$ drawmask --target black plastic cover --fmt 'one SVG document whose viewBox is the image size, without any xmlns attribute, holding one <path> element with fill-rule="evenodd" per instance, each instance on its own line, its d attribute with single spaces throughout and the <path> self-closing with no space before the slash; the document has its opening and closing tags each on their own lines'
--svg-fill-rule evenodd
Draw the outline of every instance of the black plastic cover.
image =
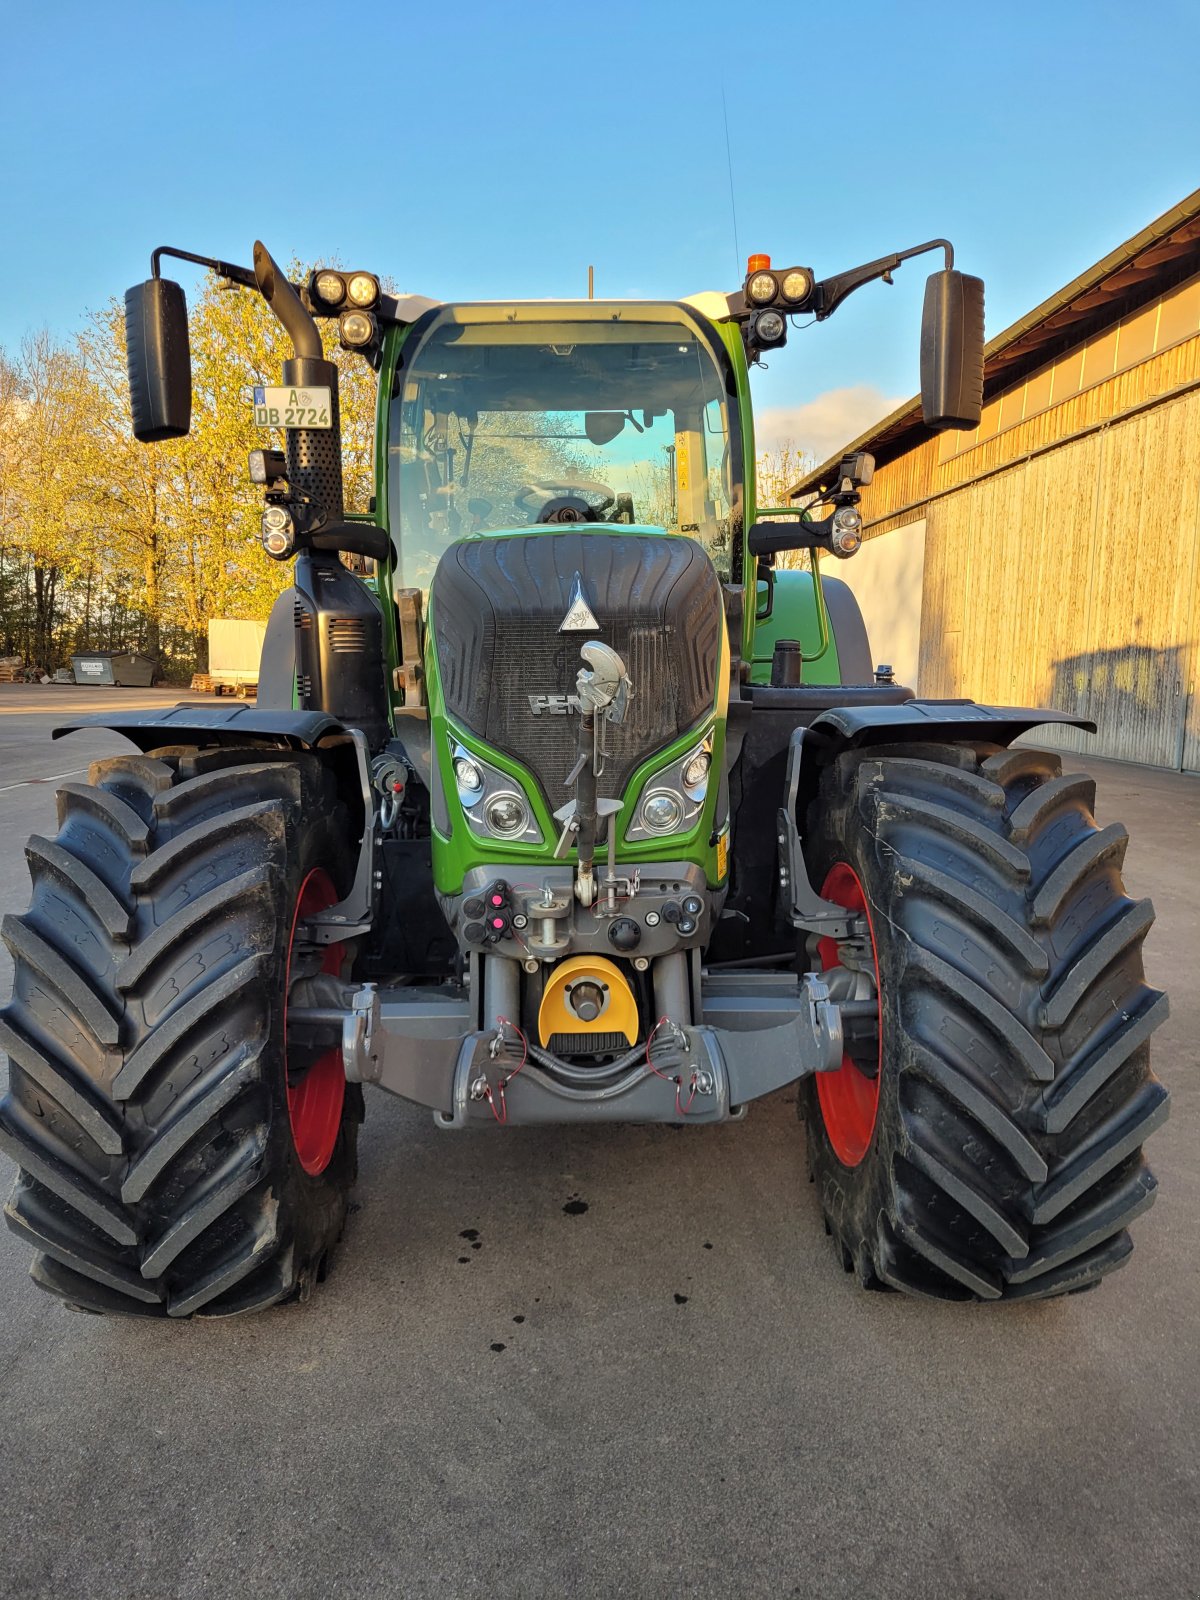
<svg viewBox="0 0 1200 1600">
<path fill-rule="evenodd" d="M 144 751 L 174 743 L 237 744 L 252 740 L 268 740 L 292 748 L 313 748 L 325 737 L 346 732 L 340 720 L 325 713 L 268 709 L 242 704 L 224 707 L 184 702 L 170 708 L 92 713 L 55 727 L 51 736 L 56 739 L 72 732 L 98 727 L 124 735 Z"/>
<path fill-rule="evenodd" d="M 619 795 L 636 764 L 698 723 L 715 705 L 723 609 L 721 586 L 707 553 L 693 540 L 678 536 L 567 531 L 467 539 L 450 547 L 440 561 L 431 586 L 431 613 L 446 709 L 460 724 L 535 772 L 553 809 L 570 797 L 564 781 L 577 760 L 578 707 L 571 704 L 581 663 L 580 646 L 594 638 L 616 650 L 626 664 L 635 689 L 624 723 L 604 725 L 608 756 L 598 787 L 604 795 Z M 597 628 L 560 632 L 572 603 L 577 574 Z"/>
<path fill-rule="evenodd" d="M 984 280 L 949 269 L 931 274 L 927 281 L 922 320 L 920 354 L 922 411 L 925 424 L 933 429 L 974 428 L 980 421 L 983 400 Z"/>
<path fill-rule="evenodd" d="M 127 290 L 125 300 L 127 366 L 134 437 L 143 443 L 187 436 L 190 429 L 192 388 L 186 302 L 182 286 L 172 281 L 155 277 Z"/>
</svg>

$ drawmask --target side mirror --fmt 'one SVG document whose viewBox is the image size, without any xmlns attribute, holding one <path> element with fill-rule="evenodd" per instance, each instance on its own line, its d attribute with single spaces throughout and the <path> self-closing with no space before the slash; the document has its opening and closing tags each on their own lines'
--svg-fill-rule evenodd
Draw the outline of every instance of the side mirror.
<svg viewBox="0 0 1200 1600">
<path fill-rule="evenodd" d="M 926 425 L 935 430 L 973 428 L 979 424 L 983 398 L 984 286 L 982 279 L 949 269 L 929 275 L 925 291 L 920 352 L 922 413 Z"/>
<path fill-rule="evenodd" d="M 169 280 L 152 278 L 128 290 L 125 297 L 127 364 L 134 437 L 142 443 L 187 436 L 191 426 L 191 371 L 186 302 L 182 286 Z"/>
</svg>

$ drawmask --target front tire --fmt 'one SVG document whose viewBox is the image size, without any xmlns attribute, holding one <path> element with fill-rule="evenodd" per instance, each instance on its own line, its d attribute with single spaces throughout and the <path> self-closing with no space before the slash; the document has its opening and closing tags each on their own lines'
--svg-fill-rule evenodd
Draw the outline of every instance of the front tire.
<svg viewBox="0 0 1200 1600">
<path fill-rule="evenodd" d="M 82 1310 L 147 1315 L 229 1315 L 301 1295 L 321 1274 L 343 1227 L 355 1165 L 362 1091 L 343 1082 L 329 1135 L 305 1146 L 302 1122 L 293 1135 L 283 1024 L 295 918 L 303 891 L 321 876 L 344 892 L 349 870 L 347 820 L 331 776 L 316 757 L 265 750 L 172 750 L 96 763 L 86 785 L 67 785 L 58 795 L 60 829 L 55 840 L 33 837 L 26 848 L 34 884 L 30 909 L 2 925 L 15 965 L 13 998 L 0 1017 L 0 1041 L 10 1058 L 10 1090 L 0 1107 L 0 1145 L 21 1167 L 5 1219 L 36 1251 L 30 1272 L 39 1285 Z M 311 1058 L 293 1050 L 290 1098 L 296 1104 Z M 319 1097 L 327 1119 L 333 1105 L 328 1091 Z"/>
<path fill-rule="evenodd" d="M 858 1040 L 840 1072 L 804 1086 L 810 1160 L 826 1222 L 846 1265 L 864 1283 L 938 1298 L 1004 1300 L 1050 1296 L 1089 1288 L 1129 1257 L 1131 1223 L 1154 1199 L 1156 1184 L 1142 1154 L 1143 1141 L 1167 1116 L 1168 1094 L 1148 1068 L 1148 1035 L 1166 1017 L 1166 997 L 1145 984 L 1140 946 L 1153 920 L 1152 906 L 1125 895 L 1120 873 L 1128 836 L 1120 826 L 1096 827 L 1092 779 L 1062 775 L 1057 756 L 1030 750 L 917 745 L 843 754 L 825 771 L 810 819 L 809 875 L 843 904 L 856 905 L 851 885 L 861 886 L 878 974 L 879 1037 L 873 1046 Z M 870 970 L 861 950 L 847 952 L 851 969 Z M 822 966 L 835 966 L 832 941 L 822 940 Z"/>
</svg>

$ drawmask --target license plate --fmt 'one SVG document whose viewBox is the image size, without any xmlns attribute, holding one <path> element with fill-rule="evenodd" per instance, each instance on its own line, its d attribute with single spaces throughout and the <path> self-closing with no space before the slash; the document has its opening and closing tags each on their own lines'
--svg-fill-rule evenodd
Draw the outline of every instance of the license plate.
<svg viewBox="0 0 1200 1600">
<path fill-rule="evenodd" d="M 256 386 L 253 390 L 254 423 L 259 427 L 323 429 L 331 429 L 331 389 L 327 386 L 303 387 L 273 386 Z"/>
</svg>

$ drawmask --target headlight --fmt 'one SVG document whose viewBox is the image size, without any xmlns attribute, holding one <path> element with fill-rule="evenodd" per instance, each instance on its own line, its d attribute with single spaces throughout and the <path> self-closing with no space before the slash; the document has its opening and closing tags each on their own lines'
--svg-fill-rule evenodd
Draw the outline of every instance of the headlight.
<svg viewBox="0 0 1200 1600">
<path fill-rule="evenodd" d="M 683 764 L 682 774 L 685 787 L 690 790 L 703 789 L 706 784 L 708 774 L 711 764 L 711 753 L 706 749 L 700 749 Z"/>
<path fill-rule="evenodd" d="M 764 271 L 754 273 L 749 279 L 746 288 L 747 297 L 756 305 L 765 305 L 775 298 L 778 292 L 778 281 L 772 273 Z"/>
<path fill-rule="evenodd" d="M 654 789 L 644 796 L 639 809 L 640 820 L 648 833 L 658 836 L 677 831 L 684 815 L 684 806 L 682 796 L 668 789 Z"/>
<path fill-rule="evenodd" d="M 327 270 L 317 273 L 312 283 L 317 296 L 325 305 L 333 307 L 341 304 L 346 295 L 346 285 L 341 273 Z"/>
<path fill-rule="evenodd" d="M 797 303 L 806 299 L 811 292 L 813 285 L 812 275 L 804 269 L 794 269 L 783 276 L 781 283 L 783 298 L 792 303 Z"/>
<path fill-rule="evenodd" d="M 471 805 L 481 797 L 484 787 L 484 778 L 479 766 L 468 756 L 457 756 L 453 764 L 459 797 L 464 805 Z"/>
<path fill-rule="evenodd" d="M 379 282 L 372 274 L 358 271 L 349 277 L 346 287 L 347 298 L 354 306 L 365 309 L 374 305 L 379 296 Z"/>
<path fill-rule="evenodd" d="M 508 839 L 517 838 L 525 832 L 530 820 L 527 806 L 521 797 L 512 791 L 492 796 L 484 806 L 484 818 L 489 831 L 498 837 Z"/>
<path fill-rule="evenodd" d="M 711 776 L 714 732 L 710 728 L 701 741 L 676 760 L 658 771 L 648 780 L 633 818 L 626 828 L 626 839 L 631 842 L 687 831 L 694 826 L 704 806 Z"/>
<path fill-rule="evenodd" d="M 518 781 L 455 741 L 451 747 L 451 764 L 458 798 L 472 833 L 483 839 L 542 843 L 543 834 L 527 797 L 522 791 Z"/>
</svg>

